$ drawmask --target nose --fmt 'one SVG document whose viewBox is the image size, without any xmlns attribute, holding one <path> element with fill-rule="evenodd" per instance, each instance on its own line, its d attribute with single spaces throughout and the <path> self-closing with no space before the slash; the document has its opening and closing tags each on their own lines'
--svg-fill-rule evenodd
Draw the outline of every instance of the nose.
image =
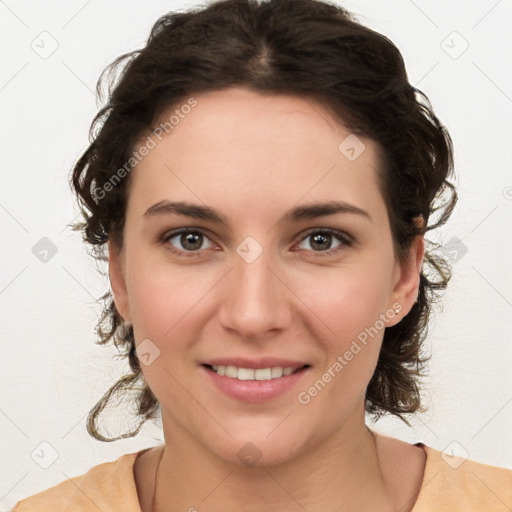
<svg viewBox="0 0 512 512">
<path fill-rule="evenodd" d="M 286 329 L 290 324 L 292 318 L 293 296 L 283 272 L 279 270 L 279 266 L 274 259 L 270 257 L 270 250 L 265 250 L 253 261 L 234 254 L 234 266 L 225 279 L 222 304 L 219 314 L 220 322 L 225 329 L 236 332 L 239 336 L 245 339 L 256 340 L 265 338 L 271 333 Z"/>
</svg>

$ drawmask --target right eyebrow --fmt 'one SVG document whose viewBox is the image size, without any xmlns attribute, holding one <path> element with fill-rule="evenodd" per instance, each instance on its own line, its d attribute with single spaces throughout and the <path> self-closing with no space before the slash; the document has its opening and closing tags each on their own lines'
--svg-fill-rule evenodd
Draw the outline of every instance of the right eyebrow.
<svg viewBox="0 0 512 512">
<path fill-rule="evenodd" d="M 144 218 L 158 217 L 168 215 L 179 215 L 211 221 L 219 224 L 228 225 L 228 219 L 212 207 L 199 205 L 183 202 L 172 202 L 167 200 L 163 200 L 149 207 L 144 214 Z"/>
</svg>

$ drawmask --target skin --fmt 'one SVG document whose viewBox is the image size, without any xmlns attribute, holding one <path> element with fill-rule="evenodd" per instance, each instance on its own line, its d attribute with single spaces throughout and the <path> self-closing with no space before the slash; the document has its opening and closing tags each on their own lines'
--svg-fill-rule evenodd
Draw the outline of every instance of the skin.
<svg viewBox="0 0 512 512">
<path fill-rule="evenodd" d="M 335 121 L 318 104 L 293 96 L 259 94 L 239 87 L 195 96 L 199 104 L 132 170 L 122 250 L 109 246 L 111 283 L 117 309 L 133 326 L 137 345 L 149 338 L 161 353 L 149 366 L 142 365 L 144 377 L 161 404 L 165 449 L 159 470 L 156 500 L 158 511 L 208 510 L 295 511 L 411 510 L 421 485 L 426 455 L 419 447 L 378 435 L 376 447 L 364 419 L 364 394 L 377 362 L 385 327 L 305 406 L 296 397 L 315 383 L 362 332 L 399 302 L 402 312 L 385 320 L 388 327 L 402 320 L 416 300 L 424 248 L 423 236 L 416 236 L 405 264 L 395 261 L 386 206 L 377 185 L 375 169 L 379 166 L 379 146 L 361 137 L 366 150 L 353 162 L 337 149 L 351 131 Z M 236 355 L 252 358 L 267 355 L 287 357 L 310 363 L 310 372 L 293 390 L 263 404 L 250 404 L 227 397 L 210 384 L 199 365 L 211 358 Z M 171 214 L 146 219 L 143 212 L 163 199 L 213 206 L 228 218 L 228 226 Z M 366 210 L 372 219 L 345 213 L 281 224 L 277 222 L 291 207 L 326 200 L 342 200 Z M 154 477 L 161 449 L 155 448 L 138 457 L 134 471 L 142 512 L 149 511 Z M 309 229 L 333 228 L 348 233 L 355 241 L 350 247 L 334 236 L 318 248 Z M 179 236 L 162 241 L 173 229 L 198 227 L 205 232 L 199 252 Z M 264 249 L 260 256 L 249 264 L 235 250 L 250 235 Z M 257 465 L 247 468 L 236 454 L 249 441 L 262 453 Z M 330 248 L 337 252 L 322 258 Z M 182 253 L 173 255 L 170 246 Z"/>
</svg>

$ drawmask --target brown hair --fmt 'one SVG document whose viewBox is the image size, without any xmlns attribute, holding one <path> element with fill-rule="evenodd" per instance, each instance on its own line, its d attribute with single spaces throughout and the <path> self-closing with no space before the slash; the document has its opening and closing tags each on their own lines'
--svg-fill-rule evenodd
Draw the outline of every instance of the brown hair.
<svg viewBox="0 0 512 512">
<path fill-rule="evenodd" d="M 143 134 L 150 133 L 163 114 L 193 95 L 242 85 L 260 93 L 295 95 L 321 104 L 355 134 L 367 137 L 377 142 L 382 149 L 382 163 L 377 171 L 380 188 L 387 206 L 396 257 L 403 262 L 413 237 L 445 224 L 458 200 L 455 188 L 446 179 L 453 170 L 453 149 L 449 134 L 433 112 L 428 97 L 409 83 L 402 56 L 396 46 L 384 36 L 358 23 L 350 13 L 337 5 L 315 0 L 223 0 L 186 12 L 171 12 L 158 19 L 144 48 L 120 56 L 105 69 L 96 85 L 99 96 L 108 70 L 108 101 L 95 117 L 90 128 L 90 145 L 73 168 L 72 181 L 85 221 L 76 225 L 99 259 L 105 259 L 105 247 L 109 239 L 118 248 L 122 248 L 129 175 L 113 183 L 114 174 L 133 157 L 133 150 Z M 409 425 L 403 415 L 420 411 L 420 391 L 418 382 L 428 358 L 421 353 L 432 305 L 451 278 L 451 269 L 442 255 L 432 253 L 438 246 L 428 240 L 421 271 L 418 299 L 407 315 L 397 324 L 386 329 L 377 366 L 366 390 L 366 411 L 377 418 L 386 413 L 396 415 Z M 117 381 L 89 413 L 87 428 L 90 435 L 104 442 L 136 435 L 146 420 L 155 417 L 160 405 L 145 382 L 135 350 L 133 328 L 123 322 L 109 290 L 103 297 L 105 306 L 97 327 L 100 345 L 112 341 L 117 348 L 123 348 L 132 372 Z M 136 395 L 137 428 L 121 435 L 106 437 L 98 431 L 98 418 L 117 393 L 131 392 L 139 380 L 143 382 Z M 429 217 L 439 209 L 441 213 L 436 222 L 428 226 Z M 443 205 L 437 204 L 446 191 L 451 195 Z M 423 227 L 414 223 L 418 217 L 425 219 Z"/>
</svg>

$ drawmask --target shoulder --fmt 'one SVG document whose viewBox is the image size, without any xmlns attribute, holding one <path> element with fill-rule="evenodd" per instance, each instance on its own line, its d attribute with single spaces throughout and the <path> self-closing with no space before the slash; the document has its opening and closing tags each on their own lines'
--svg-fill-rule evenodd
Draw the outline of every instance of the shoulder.
<svg viewBox="0 0 512 512">
<path fill-rule="evenodd" d="M 123 455 L 115 461 L 103 463 L 93 467 L 83 475 L 68 479 L 50 488 L 21 500 L 15 506 L 12 512 L 77 512 L 89 512 L 122 510 L 126 512 L 140 512 L 137 492 L 133 472 L 133 467 L 138 455 L 146 451 L 146 449 L 138 452 Z"/>
<path fill-rule="evenodd" d="M 493 466 L 445 453 L 420 443 L 416 444 L 424 449 L 427 455 L 424 476 L 420 492 L 412 512 L 448 511 L 452 512 L 456 511 L 473 512 L 485 510 L 496 512 L 506 512 L 512 510 L 512 470 L 500 467 Z"/>
</svg>

